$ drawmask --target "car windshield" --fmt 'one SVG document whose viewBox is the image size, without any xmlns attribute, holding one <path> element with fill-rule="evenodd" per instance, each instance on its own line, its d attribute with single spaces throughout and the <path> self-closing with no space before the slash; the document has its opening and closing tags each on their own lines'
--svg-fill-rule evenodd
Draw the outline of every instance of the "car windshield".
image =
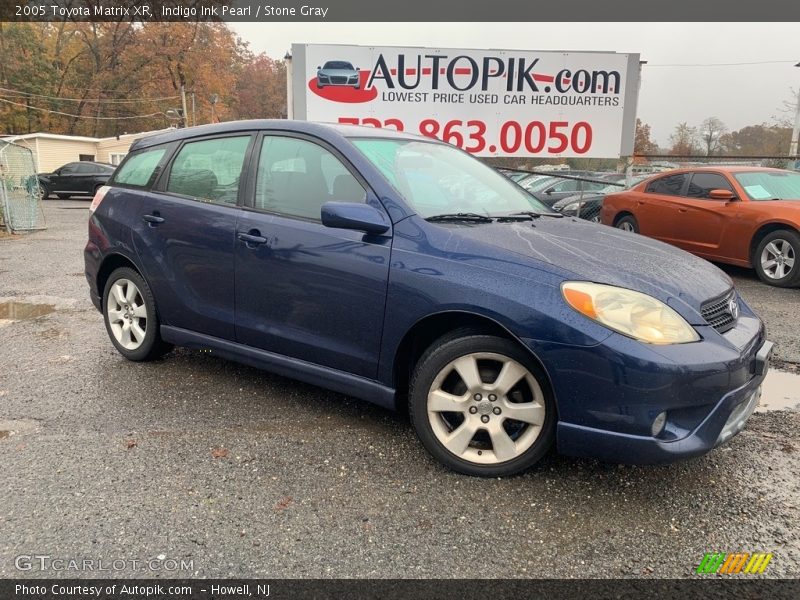
<svg viewBox="0 0 800 600">
<path fill-rule="evenodd" d="M 755 201 L 764 200 L 800 200 L 800 173 L 788 171 L 754 171 L 752 172 L 742 172 L 734 173 L 734 177 L 743 188 L 750 199 Z"/>
<path fill-rule="evenodd" d="M 433 142 L 378 138 L 360 138 L 351 140 L 358 149 L 393 185 L 422 217 L 427 218 L 436 215 L 460 213 L 469 213 L 483 215 L 503 215 L 520 212 L 550 213 L 550 209 L 536 200 L 506 177 L 455 147 Z"/>
<path fill-rule="evenodd" d="M 355 70 L 352 64 L 348 62 L 342 61 L 329 61 L 324 64 L 323 69 L 344 70 Z"/>
</svg>

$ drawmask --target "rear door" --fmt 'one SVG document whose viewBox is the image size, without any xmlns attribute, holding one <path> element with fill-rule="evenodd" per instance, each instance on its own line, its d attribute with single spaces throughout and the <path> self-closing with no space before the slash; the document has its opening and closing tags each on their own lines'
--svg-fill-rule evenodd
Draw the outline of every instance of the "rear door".
<svg viewBox="0 0 800 600">
<path fill-rule="evenodd" d="M 76 194 L 87 195 L 93 193 L 94 179 L 98 169 L 96 164 L 88 162 L 81 162 L 76 163 L 75 174 L 72 179 L 70 191 Z"/>
<path fill-rule="evenodd" d="M 385 210 L 358 173 L 335 149 L 317 139 L 299 135 L 265 133 L 257 145 L 253 187 L 239 221 L 236 244 L 236 335 L 240 343 L 370 378 L 376 378 L 385 305 L 392 235 L 369 235 L 362 232 L 325 227 L 320 221 L 321 207 L 326 201 L 367 202 L 381 210 Z"/>
<path fill-rule="evenodd" d="M 688 178 L 686 174 L 680 173 L 660 177 L 649 182 L 644 191 L 632 194 L 634 200 L 631 208 L 637 220 L 641 234 L 656 238 L 671 243 L 675 242 L 677 235 L 676 229 L 678 225 L 678 208 L 681 196 L 684 192 Z"/>
<path fill-rule="evenodd" d="M 141 197 L 139 221 L 134 226 L 134 241 L 140 260 L 158 303 L 161 319 L 164 324 L 228 340 L 234 340 L 234 249 L 236 222 L 240 211 L 238 203 L 243 168 L 254 138 L 253 134 L 237 132 L 228 135 L 184 140 L 177 149 L 153 190 Z"/>
</svg>

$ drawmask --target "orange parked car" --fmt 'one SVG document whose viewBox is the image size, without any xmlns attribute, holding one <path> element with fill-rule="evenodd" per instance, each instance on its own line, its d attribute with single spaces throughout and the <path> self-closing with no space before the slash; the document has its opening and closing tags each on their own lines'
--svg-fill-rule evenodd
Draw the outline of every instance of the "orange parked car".
<svg viewBox="0 0 800 600">
<path fill-rule="evenodd" d="M 670 171 L 651 178 L 628 190 L 606 196 L 601 211 L 601 223 L 662 240 L 706 259 L 755 269 L 760 278 L 768 284 L 783 287 L 800 287 L 800 172 L 777 169 L 749 167 L 699 167 Z"/>
</svg>

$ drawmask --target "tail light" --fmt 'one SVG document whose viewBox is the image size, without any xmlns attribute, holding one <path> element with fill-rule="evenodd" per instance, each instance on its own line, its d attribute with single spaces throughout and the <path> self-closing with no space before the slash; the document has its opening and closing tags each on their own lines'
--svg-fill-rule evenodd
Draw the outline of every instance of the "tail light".
<svg viewBox="0 0 800 600">
<path fill-rule="evenodd" d="M 92 213 L 96 210 L 104 198 L 106 194 L 110 190 L 110 186 L 102 186 L 97 189 L 90 206 L 88 210 Z"/>
</svg>

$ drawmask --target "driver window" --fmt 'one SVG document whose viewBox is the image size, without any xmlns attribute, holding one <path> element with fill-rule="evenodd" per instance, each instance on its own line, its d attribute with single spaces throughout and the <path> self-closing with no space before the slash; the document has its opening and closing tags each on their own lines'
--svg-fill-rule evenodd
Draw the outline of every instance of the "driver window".
<svg viewBox="0 0 800 600">
<path fill-rule="evenodd" d="M 729 183 L 723 176 L 713 173 L 696 173 L 692 175 L 686 195 L 689 197 L 705 199 L 709 199 L 711 190 L 718 189 L 728 190 L 734 192 Z"/>
<path fill-rule="evenodd" d="M 290 216 L 320 221 L 322 204 L 329 201 L 366 202 L 366 192 L 358 181 L 337 157 L 323 147 L 309 141 L 291 137 L 265 136 L 262 144 L 256 181 L 255 208 Z"/>
</svg>

